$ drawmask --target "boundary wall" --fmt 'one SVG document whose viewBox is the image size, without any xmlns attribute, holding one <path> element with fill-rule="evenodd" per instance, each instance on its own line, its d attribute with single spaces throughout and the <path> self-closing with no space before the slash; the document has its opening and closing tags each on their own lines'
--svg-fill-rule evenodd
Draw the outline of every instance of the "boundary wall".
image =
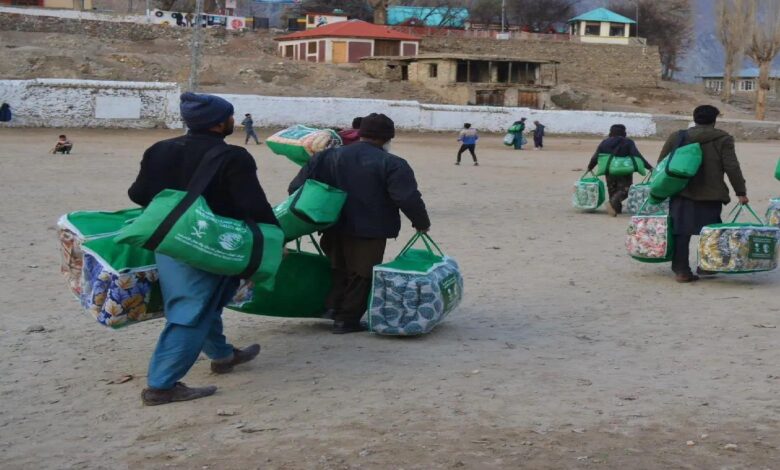
<svg viewBox="0 0 780 470">
<path fill-rule="evenodd" d="M 398 129 L 410 131 L 458 131 L 466 121 L 482 132 L 505 132 L 511 123 L 523 117 L 528 119 L 527 127 L 532 128 L 534 119 L 545 125 L 549 134 L 566 135 L 605 136 L 613 123 L 625 124 L 631 137 L 666 137 L 673 131 L 693 125 L 688 117 L 655 115 L 640 113 L 562 110 L 538 110 L 526 108 L 422 104 L 418 102 L 343 98 L 287 97 L 235 94 L 217 94 L 233 103 L 239 123 L 244 113 L 252 113 L 257 127 L 278 128 L 298 124 L 327 127 L 348 127 L 354 118 L 374 112 L 387 114 L 394 120 Z M 0 100 L 11 105 L 14 118 L 10 123 L 0 123 L 0 127 L 182 128 L 179 110 L 180 86 L 175 83 L 106 81 L 59 79 L 38 79 L 34 80 L 0 80 Z M 738 139 L 751 140 L 780 139 L 780 123 L 759 121 L 723 119 L 717 126 L 731 133 Z"/>
</svg>

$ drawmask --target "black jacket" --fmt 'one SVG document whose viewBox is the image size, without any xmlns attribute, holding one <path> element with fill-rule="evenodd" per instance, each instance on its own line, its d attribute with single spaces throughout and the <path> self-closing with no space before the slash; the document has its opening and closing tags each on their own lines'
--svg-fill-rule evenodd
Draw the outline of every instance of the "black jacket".
<svg viewBox="0 0 780 470">
<path fill-rule="evenodd" d="M 186 190 L 188 184 L 205 153 L 216 145 L 224 143 L 224 137 L 216 132 L 191 132 L 186 135 L 155 143 L 144 153 L 140 171 L 134 184 L 129 188 L 128 195 L 132 201 L 144 207 L 161 191 L 165 189 Z M 251 155 L 242 147 L 230 146 L 231 148 L 218 172 L 203 194 L 212 211 L 221 216 L 242 220 L 248 217 L 257 223 L 278 224 L 272 209 L 258 180 L 256 163 Z"/>
<path fill-rule="evenodd" d="M 600 143 L 596 151 L 589 162 L 588 170 L 593 170 L 598 164 L 598 154 L 610 154 L 618 157 L 635 156 L 641 158 L 646 169 L 652 170 L 652 166 L 642 155 L 636 146 L 634 141 L 625 137 L 609 137 Z"/>
<path fill-rule="evenodd" d="M 394 238 L 398 236 L 401 225 L 399 209 L 409 218 L 416 229 L 421 230 L 430 228 L 430 221 L 412 169 L 405 160 L 366 142 L 358 142 L 351 145 L 327 150 L 315 155 L 300 171 L 288 188 L 291 195 L 309 179 L 313 179 L 345 191 L 347 199 L 339 221 L 330 231 L 363 238 Z"/>
</svg>

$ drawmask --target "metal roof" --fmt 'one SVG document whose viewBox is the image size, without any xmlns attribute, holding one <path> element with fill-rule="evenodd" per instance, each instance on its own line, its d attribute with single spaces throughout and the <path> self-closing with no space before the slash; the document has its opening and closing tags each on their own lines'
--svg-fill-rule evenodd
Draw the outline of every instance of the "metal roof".
<svg viewBox="0 0 780 470">
<path fill-rule="evenodd" d="M 393 56 L 379 56 L 365 57 L 361 60 L 383 60 L 404 61 L 409 62 L 423 60 L 461 60 L 484 61 L 507 62 L 522 62 L 542 64 L 548 64 L 552 63 L 556 64 L 561 62 L 550 60 L 546 60 L 530 59 L 522 57 L 515 57 L 467 54 L 443 53 L 431 53 L 429 54 L 419 54 L 415 56 L 407 56 L 403 57 Z"/>
<path fill-rule="evenodd" d="M 759 68 L 746 68 L 741 70 L 733 76 L 736 78 L 759 78 Z M 724 78 L 724 72 L 712 72 L 714 73 L 703 74 L 698 77 L 702 78 Z M 780 70 L 770 70 L 770 78 L 780 78 Z"/>
<path fill-rule="evenodd" d="M 347 20 L 333 23 L 306 31 L 302 31 L 274 38 L 277 41 L 296 40 L 301 39 L 330 37 L 380 39 L 410 41 L 421 41 L 420 37 L 396 31 L 382 25 L 378 25 L 359 20 Z"/>
<path fill-rule="evenodd" d="M 631 24 L 636 24 L 635 21 L 605 8 L 597 8 L 569 20 L 569 23 L 580 21 L 605 22 Z"/>
</svg>

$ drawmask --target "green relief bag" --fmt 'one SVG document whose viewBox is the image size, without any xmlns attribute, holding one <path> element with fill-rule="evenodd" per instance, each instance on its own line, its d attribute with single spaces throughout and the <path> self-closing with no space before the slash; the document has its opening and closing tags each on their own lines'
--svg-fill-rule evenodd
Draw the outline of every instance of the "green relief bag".
<svg viewBox="0 0 780 470">
<path fill-rule="evenodd" d="M 189 184 L 186 192 L 169 189 L 161 191 L 137 219 L 119 232 L 114 240 L 118 243 L 125 243 L 167 255 L 198 269 L 220 275 L 236 276 L 261 281 L 273 278 L 281 262 L 284 236 L 280 228 L 274 225 L 258 224 L 250 220 L 241 221 L 214 214 L 201 194 L 213 178 L 220 166 L 229 147 L 225 145 L 220 145 L 207 152 Z"/>
<path fill-rule="evenodd" d="M 611 154 L 599 154 L 597 158 L 598 163 L 595 174 L 597 176 L 625 176 L 630 175 L 636 172 L 643 176 L 647 174 L 644 163 L 640 157 L 632 156 L 619 157 Z"/>
<path fill-rule="evenodd" d="M 680 131 L 677 147 L 657 165 L 650 177 L 651 192 L 650 203 L 657 204 L 670 197 L 674 196 L 686 188 L 690 179 L 698 173 L 702 160 L 701 146 L 697 143 L 682 145 L 687 137 L 687 131 Z"/>
<path fill-rule="evenodd" d="M 311 238 L 317 253 L 302 252 L 299 239 L 296 250 L 290 250 L 282 261 L 273 284 L 248 282 L 243 288 L 251 290 L 248 302 L 241 304 L 229 304 L 226 308 L 249 314 L 294 318 L 319 318 L 325 310 L 325 302 L 331 288 L 331 265 L 329 260 L 323 253 L 315 240 Z"/>
<path fill-rule="evenodd" d="M 732 222 L 708 225 L 702 228 L 699 239 L 698 256 L 698 266 L 704 270 L 728 274 L 750 273 L 775 270 L 778 265 L 778 251 L 777 246 L 780 239 L 780 228 L 766 225 L 762 219 L 754 212 L 750 206 L 741 204 L 736 206 L 729 215 L 733 215 Z M 740 223 L 736 221 L 744 208 L 755 218 L 756 223 Z"/>
<path fill-rule="evenodd" d="M 293 240 L 328 228 L 337 222 L 347 197 L 345 192 L 320 182 L 309 179 L 285 201 L 274 208 L 274 212 L 280 224 L 286 240 Z"/>
<path fill-rule="evenodd" d="M 606 201 L 606 189 L 604 183 L 598 177 L 592 176 L 592 173 L 588 171 L 575 183 L 572 196 L 572 204 L 574 208 L 587 211 L 592 211 L 597 209 Z M 586 176 L 591 173 L 590 177 Z"/>
<path fill-rule="evenodd" d="M 778 180 L 780 180 L 780 159 L 778 159 L 777 165 L 775 171 L 775 178 Z"/>
<path fill-rule="evenodd" d="M 266 143 L 270 150 L 276 154 L 284 156 L 294 163 L 300 166 L 304 166 L 311 158 L 316 153 L 331 147 L 337 147 L 342 145 L 342 141 L 338 133 L 330 129 L 318 129 L 300 125 L 296 125 L 280 131 L 267 138 Z"/>
</svg>

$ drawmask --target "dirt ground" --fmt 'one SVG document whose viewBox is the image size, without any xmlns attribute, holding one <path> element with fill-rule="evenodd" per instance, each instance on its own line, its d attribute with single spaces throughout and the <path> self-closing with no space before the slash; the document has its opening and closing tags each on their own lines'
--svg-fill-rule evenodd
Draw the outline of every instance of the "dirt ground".
<svg viewBox="0 0 780 470">
<path fill-rule="evenodd" d="M 0 355 L 0 467 L 4 468 L 415 469 L 473 468 L 776 469 L 780 456 L 780 361 L 777 294 L 780 272 L 717 278 L 689 285 L 675 284 L 667 265 L 646 265 L 629 259 L 623 247 L 627 217 L 577 213 L 570 206 L 571 187 L 596 145 L 596 139 L 548 138 L 545 152 L 504 149 L 499 136 L 483 136 L 478 149 L 481 166 L 454 166 L 455 136 L 400 134 L 392 149 L 414 165 L 433 223 L 432 235 L 462 266 L 466 286 L 464 303 L 431 335 L 414 339 L 385 338 L 367 334 L 331 335 L 325 321 L 275 319 L 225 311 L 226 333 L 237 346 L 259 341 L 264 349 L 258 359 L 225 376 L 211 376 L 206 359 L 199 360 L 185 380 L 192 385 L 218 384 L 218 394 L 202 400 L 146 409 L 140 402 L 147 364 L 163 321 L 151 321 L 115 332 L 103 328 L 82 312 L 59 273 L 55 223 L 60 214 L 75 210 L 127 208 L 125 191 L 134 177 L 144 148 L 175 132 L 68 130 L 75 146 L 72 156 L 48 155 L 59 130 L 0 130 L 0 252 L 5 260 L 0 267 Z M 780 195 L 780 185 L 770 174 L 780 150 L 777 143 L 749 143 L 737 145 L 755 209 L 763 211 L 769 198 Z M 261 146 L 248 147 L 258 161 L 261 180 L 273 203 L 280 201 L 296 167 Z M 388 244 L 387 257 L 393 257 L 412 233 L 407 223 L 400 238 Z M 662 142 L 640 141 L 640 150 L 654 159 Z M 111 383 L 129 373 L 134 379 L 121 384 Z M 33 325 L 45 326 L 45 332 L 27 332 Z"/>
</svg>

